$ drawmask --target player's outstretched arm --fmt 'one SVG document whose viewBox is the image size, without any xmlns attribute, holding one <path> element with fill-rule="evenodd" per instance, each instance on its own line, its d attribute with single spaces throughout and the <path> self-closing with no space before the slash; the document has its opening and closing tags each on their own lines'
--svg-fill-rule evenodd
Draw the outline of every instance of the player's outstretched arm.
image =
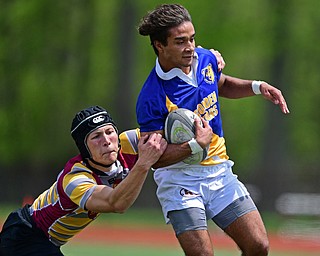
<svg viewBox="0 0 320 256">
<path fill-rule="evenodd" d="M 114 189 L 107 186 L 101 185 L 96 186 L 96 187 L 92 194 L 88 199 L 86 203 L 86 209 L 97 212 L 110 212 L 123 213 L 132 205 L 140 193 L 148 173 L 154 163 L 157 162 L 160 157 L 164 152 L 167 146 L 166 140 L 162 138 L 161 134 L 154 133 L 149 136 L 142 136 L 139 141 L 138 145 L 139 157 L 136 163 L 126 178 L 117 186 Z"/>
<path fill-rule="evenodd" d="M 227 98 L 234 99 L 242 98 L 256 95 L 261 93 L 264 98 L 269 100 L 280 107 L 281 111 L 285 114 L 288 114 L 289 112 L 286 101 L 282 94 L 280 90 L 264 81 L 260 81 L 246 80 L 222 74 L 218 83 L 219 87 L 219 96 Z"/>
</svg>

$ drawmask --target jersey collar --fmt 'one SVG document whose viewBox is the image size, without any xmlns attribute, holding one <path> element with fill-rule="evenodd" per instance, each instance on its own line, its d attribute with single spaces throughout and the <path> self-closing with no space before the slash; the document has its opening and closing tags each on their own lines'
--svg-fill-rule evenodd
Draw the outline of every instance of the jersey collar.
<svg viewBox="0 0 320 256">
<path fill-rule="evenodd" d="M 167 72 L 164 72 L 160 66 L 158 58 L 156 60 L 156 65 L 155 70 L 157 74 L 161 79 L 166 80 L 170 80 L 174 78 L 174 77 L 178 77 L 187 83 L 197 87 L 198 86 L 197 83 L 195 74 L 197 69 L 198 63 L 198 56 L 196 52 L 194 52 L 194 56 L 193 61 L 191 67 L 191 75 L 187 75 L 179 68 L 174 68 Z"/>
</svg>

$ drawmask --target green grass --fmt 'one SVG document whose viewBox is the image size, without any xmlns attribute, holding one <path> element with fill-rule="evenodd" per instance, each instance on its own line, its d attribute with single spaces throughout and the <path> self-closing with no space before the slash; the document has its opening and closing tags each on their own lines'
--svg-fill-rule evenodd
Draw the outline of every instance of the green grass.
<svg viewBox="0 0 320 256">
<path fill-rule="evenodd" d="M 184 256 L 182 249 L 179 248 L 151 246 L 142 246 L 114 245 L 106 245 L 96 244 L 94 245 L 73 243 L 71 242 L 64 246 L 62 252 L 67 256 L 86 256 L 90 255 L 99 256 L 111 255 L 124 256 L 162 256 Z M 306 253 L 296 252 L 298 253 L 278 252 L 273 251 L 268 255 L 273 256 L 316 256 L 320 253 Z M 240 252 L 236 250 L 222 250 L 218 249 L 220 250 L 215 250 L 215 255 L 220 256 L 231 256 L 240 255 Z"/>
<path fill-rule="evenodd" d="M 162 214 L 161 209 L 143 209 L 131 208 L 126 212 L 122 214 L 110 213 L 112 214 L 101 214 L 99 217 L 96 221 L 98 223 L 102 222 L 103 223 L 120 223 L 126 225 L 135 225 L 139 226 L 142 225 L 161 226 L 165 225 L 165 223 L 164 218 Z"/>
<path fill-rule="evenodd" d="M 86 256 L 90 255 L 99 256 L 111 255 L 124 256 L 151 256 L 149 255 L 156 256 L 176 256 L 183 255 L 181 248 L 169 248 L 159 247 L 143 246 L 113 245 L 104 245 L 106 246 L 100 245 L 82 245 L 70 243 L 63 247 L 62 252 L 67 256 Z"/>
</svg>

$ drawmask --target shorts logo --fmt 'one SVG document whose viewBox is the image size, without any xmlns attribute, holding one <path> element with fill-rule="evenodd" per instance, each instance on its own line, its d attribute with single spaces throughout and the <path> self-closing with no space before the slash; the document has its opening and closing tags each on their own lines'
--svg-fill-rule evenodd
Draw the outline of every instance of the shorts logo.
<svg viewBox="0 0 320 256">
<path fill-rule="evenodd" d="M 199 195 L 197 194 L 192 192 L 186 189 L 182 188 L 180 191 L 180 195 L 184 197 L 184 196 L 189 197 L 194 197 Z"/>
<path fill-rule="evenodd" d="M 215 80 L 214 74 L 211 63 L 209 65 L 201 70 L 201 72 L 204 77 L 205 82 L 211 84 L 213 84 Z"/>
<path fill-rule="evenodd" d="M 94 118 L 93 118 L 92 122 L 96 124 L 101 122 L 105 120 L 105 117 L 102 115 L 99 116 Z"/>
</svg>

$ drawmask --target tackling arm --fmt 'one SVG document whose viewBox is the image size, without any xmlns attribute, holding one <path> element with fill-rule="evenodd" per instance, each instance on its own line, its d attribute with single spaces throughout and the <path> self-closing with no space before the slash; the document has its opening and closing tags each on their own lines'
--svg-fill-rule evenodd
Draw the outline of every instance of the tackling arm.
<svg viewBox="0 0 320 256">
<path fill-rule="evenodd" d="M 137 161 L 126 178 L 117 186 L 114 189 L 107 186 L 101 185 L 96 186 L 96 187 L 92 194 L 88 199 L 86 203 L 86 209 L 96 212 L 110 212 L 123 213 L 132 205 L 138 196 L 146 179 L 148 172 L 153 164 L 158 161 L 159 158 L 165 150 L 167 143 L 160 134 L 153 133 L 151 136 L 141 136 L 138 145 L 139 157 Z"/>
</svg>

